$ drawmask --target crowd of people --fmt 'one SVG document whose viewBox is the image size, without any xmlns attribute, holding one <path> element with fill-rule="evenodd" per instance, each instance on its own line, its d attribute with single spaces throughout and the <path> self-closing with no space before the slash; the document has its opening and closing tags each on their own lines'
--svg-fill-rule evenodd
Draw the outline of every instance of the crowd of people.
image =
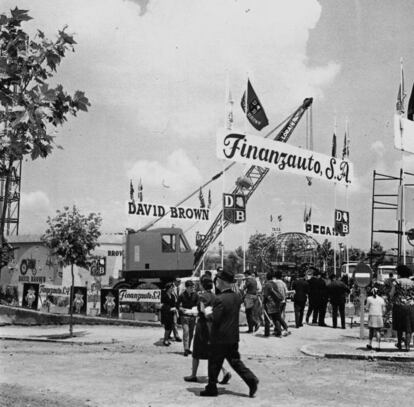
<svg viewBox="0 0 414 407">
<path fill-rule="evenodd" d="M 184 356 L 192 355 L 191 374 L 183 379 L 188 382 L 198 382 L 197 372 L 200 360 L 208 360 L 208 383 L 200 396 L 218 396 L 217 383 L 228 384 L 232 374 L 223 366 L 224 359 L 248 385 L 250 398 L 255 395 L 259 381 L 252 371 L 246 367 L 242 361 L 238 350 L 239 336 L 239 314 L 243 303 L 247 325 L 247 333 L 255 333 L 264 325 L 264 337 L 269 337 L 273 325 L 273 336 L 281 338 L 291 334 L 285 315 L 286 304 L 289 297 L 293 300 L 295 327 L 299 329 L 304 323 L 326 327 L 325 318 L 329 306 L 332 317 L 332 328 L 337 328 L 339 321 L 341 329 L 346 329 L 345 318 L 345 306 L 348 300 L 353 283 L 344 276 L 339 279 L 333 274 L 328 277 L 316 268 L 310 268 L 306 271 L 300 271 L 294 280 L 287 285 L 280 270 L 276 269 L 268 272 L 265 281 L 261 281 L 254 273 L 247 271 L 243 280 L 237 282 L 233 273 L 220 267 L 215 277 L 208 271 L 200 277 L 197 291 L 193 280 L 186 280 L 184 290 L 180 291 L 180 280 L 166 284 L 161 297 L 161 323 L 165 326 L 163 345 L 170 346 L 172 340 L 183 343 Z M 384 286 L 389 288 L 387 298 L 374 284 L 367 288 L 369 295 L 364 305 L 368 312 L 369 342 L 366 348 L 373 349 L 372 343 L 375 336 L 377 340 L 376 350 L 380 350 L 381 330 L 384 326 L 383 318 L 389 301 L 393 302 L 392 315 L 393 327 L 397 332 L 397 348 L 402 349 L 403 341 L 407 352 L 410 348 L 411 334 L 414 327 L 414 282 L 408 278 L 410 271 L 406 266 L 398 266 L 397 270 L 399 275 L 397 279 L 389 279 Z M 181 323 L 183 335 L 182 340 L 176 326 Z M 217 381 L 221 371 L 223 379 Z M 308 307 L 305 315 L 306 303 Z"/>
</svg>

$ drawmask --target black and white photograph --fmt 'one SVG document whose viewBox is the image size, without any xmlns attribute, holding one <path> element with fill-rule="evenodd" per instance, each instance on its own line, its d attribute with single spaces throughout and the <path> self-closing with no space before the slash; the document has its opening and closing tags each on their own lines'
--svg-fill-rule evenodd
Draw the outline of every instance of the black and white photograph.
<svg viewBox="0 0 414 407">
<path fill-rule="evenodd" d="M 0 406 L 78 407 L 279 406 L 379 406 L 410 405 L 414 364 L 414 0 L 0 0 Z"/>
</svg>

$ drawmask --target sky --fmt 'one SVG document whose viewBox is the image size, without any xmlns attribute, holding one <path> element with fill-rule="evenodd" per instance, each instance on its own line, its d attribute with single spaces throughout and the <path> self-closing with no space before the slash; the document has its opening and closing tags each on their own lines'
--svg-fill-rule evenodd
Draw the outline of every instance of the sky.
<svg viewBox="0 0 414 407">
<path fill-rule="evenodd" d="M 91 103 L 89 111 L 71 119 L 56 132 L 56 144 L 63 146 L 46 159 L 24 161 L 22 170 L 20 234 L 44 233 L 47 217 L 66 206 L 76 205 L 84 212 L 99 212 L 103 216 L 103 233 L 116 233 L 144 226 L 153 219 L 126 214 L 130 179 L 136 187 L 142 180 L 144 201 L 175 206 L 228 164 L 216 156 L 216 133 L 224 128 L 226 105 L 229 90 L 234 100 L 234 125 L 252 134 L 264 136 L 297 108 L 306 97 L 312 97 L 313 150 L 325 154 L 331 154 L 332 133 L 336 132 L 340 151 L 347 122 L 350 136 L 350 159 L 354 168 L 354 184 L 348 188 L 317 180 L 310 187 L 302 176 L 270 171 L 247 204 L 247 223 L 228 227 L 220 239 L 228 250 L 244 245 L 251 233 L 271 233 L 270 216 L 283 215 L 281 224 L 272 224 L 285 232 L 304 232 L 303 214 L 305 206 L 312 207 L 312 224 L 333 225 L 334 209 L 348 210 L 350 214 L 350 233 L 346 239 L 331 239 L 336 246 L 339 242 L 366 250 L 370 247 L 373 171 L 398 177 L 402 164 L 405 171 L 414 173 L 414 155 L 403 154 L 393 148 L 393 118 L 400 77 L 400 59 L 403 58 L 407 100 L 414 80 L 413 1 L 405 0 L 208 0 L 36 0 L 1 0 L 1 14 L 15 7 L 28 10 L 34 19 L 23 26 L 32 35 L 38 28 L 51 38 L 66 25 L 77 41 L 76 50 L 64 59 L 53 81 L 72 93 L 78 89 L 85 92 Z M 247 123 L 239 104 L 249 76 L 269 119 L 269 126 L 259 132 Z M 222 193 L 233 191 L 236 181 L 249 167 L 238 163 L 226 175 L 202 190 L 206 198 L 211 188 L 213 218 L 220 209 Z M 206 233 L 212 222 L 177 222 L 173 224 L 183 228 L 191 245 L 195 245 L 195 232 Z M 375 229 L 396 229 L 395 213 L 375 211 Z M 305 115 L 287 142 L 295 146 L 306 147 Z M 396 238 L 389 234 L 375 234 L 374 238 L 386 248 L 397 247 Z M 392 194 L 397 193 L 397 183 L 377 186 Z M 184 206 L 199 207 L 198 193 Z M 172 226 L 171 220 L 163 219 L 157 226 Z M 314 236 L 320 243 L 326 237 Z"/>
</svg>

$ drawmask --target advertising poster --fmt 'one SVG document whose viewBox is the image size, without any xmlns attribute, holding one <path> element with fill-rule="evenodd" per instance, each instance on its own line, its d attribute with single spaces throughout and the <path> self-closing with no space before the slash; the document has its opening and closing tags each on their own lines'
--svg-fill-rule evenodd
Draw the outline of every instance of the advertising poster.
<svg viewBox="0 0 414 407">
<path fill-rule="evenodd" d="M 86 315 L 87 305 L 87 288 L 82 286 L 74 286 L 73 288 L 72 295 L 73 313 Z"/>
<path fill-rule="evenodd" d="M 101 289 L 100 302 L 101 306 L 100 307 L 100 315 L 107 318 L 118 317 L 119 307 L 119 301 L 118 290 L 110 289 Z"/>
<path fill-rule="evenodd" d="M 22 307 L 37 310 L 38 306 L 39 292 L 39 284 L 25 283 L 24 282 L 23 286 Z"/>
</svg>

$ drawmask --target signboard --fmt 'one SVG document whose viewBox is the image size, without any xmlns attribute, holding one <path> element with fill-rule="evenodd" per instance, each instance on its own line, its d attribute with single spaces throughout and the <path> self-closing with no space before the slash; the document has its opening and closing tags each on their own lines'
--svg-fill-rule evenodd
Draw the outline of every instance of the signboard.
<svg viewBox="0 0 414 407">
<path fill-rule="evenodd" d="M 119 303 L 139 303 L 143 302 L 150 303 L 161 303 L 161 289 L 119 289 Z"/>
<path fill-rule="evenodd" d="M 104 257 L 99 257 L 92 259 L 92 260 L 89 267 L 91 276 L 102 276 L 106 274 L 106 258 Z"/>
<path fill-rule="evenodd" d="M 358 286 L 363 288 L 367 287 L 370 283 L 372 278 L 372 271 L 370 267 L 367 264 L 363 263 L 359 263 L 356 267 L 354 271 L 353 277 L 355 281 Z"/>
<path fill-rule="evenodd" d="M 118 290 L 108 289 L 100 289 L 100 315 L 104 317 L 108 317 L 109 318 L 118 316 L 119 306 Z"/>
<path fill-rule="evenodd" d="M 205 235 L 203 235 L 198 232 L 196 234 L 196 246 L 200 246 L 203 241 L 205 237 Z"/>
<path fill-rule="evenodd" d="M 157 204 L 129 201 L 128 204 L 128 215 L 137 215 L 151 217 L 163 217 L 169 219 L 174 219 L 198 221 L 210 221 L 210 210 L 206 208 L 179 207 Z"/>
<path fill-rule="evenodd" d="M 252 135 L 232 133 L 231 134 L 219 133 L 217 136 L 217 157 L 224 159 L 264 167 L 274 170 L 285 172 L 332 182 L 345 185 L 351 185 L 353 176 L 353 166 L 348 160 L 344 160 L 323 154 L 290 145 L 283 142 Z"/>
<path fill-rule="evenodd" d="M 224 220 L 234 224 L 241 223 L 246 221 L 246 202 L 244 194 L 223 194 L 223 212 Z"/>
<path fill-rule="evenodd" d="M 305 226 L 305 233 L 310 234 L 320 235 L 329 236 L 336 236 L 341 237 L 337 231 L 336 232 L 336 228 L 331 226 L 314 224 L 306 223 Z"/>
<path fill-rule="evenodd" d="M 39 284 L 25 283 L 23 285 L 22 306 L 22 307 L 29 308 L 35 310 L 37 310 L 38 306 L 39 292 Z"/>
<path fill-rule="evenodd" d="M 73 312 L 77 314 L 81 314 L 86 315 L 87 305 L 87 288 L 82 286 L 74 286 L 71 294 L 72 298 L 72 304 Z"/>
<path fill-rule="evenodd" d="M 349 234 L 349 213 L 350 212 L 341 210 L 335 209 L 335 229 L 337 233 L 341 235 L 345 235 Z"/>
</svg>

